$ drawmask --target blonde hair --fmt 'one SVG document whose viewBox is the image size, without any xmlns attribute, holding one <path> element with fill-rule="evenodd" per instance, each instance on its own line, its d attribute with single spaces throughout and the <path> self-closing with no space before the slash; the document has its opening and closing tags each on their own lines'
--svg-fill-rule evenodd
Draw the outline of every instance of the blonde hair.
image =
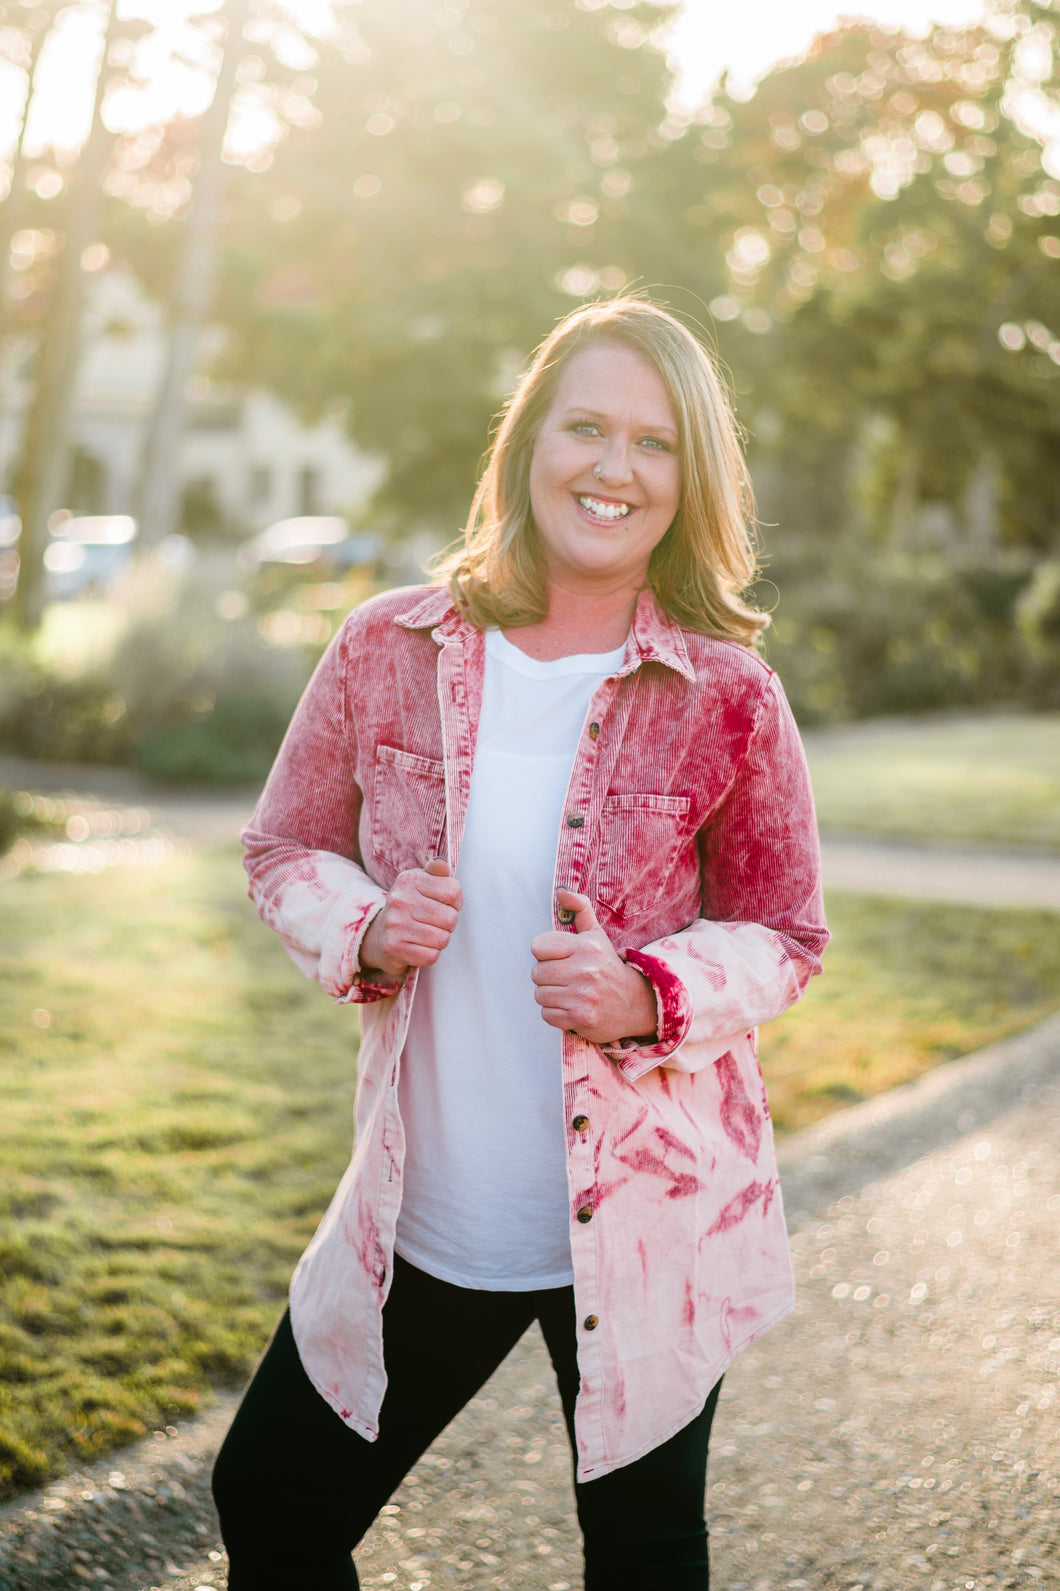
<svg viewBox="0 0 1060 1591">
<path fill-rule="evenodd" d="M 548 601 L 537 532 L 530 503 L 530 462 L 539 429 L 553 401 L 559 377 L 577 351 L 603 343 L 618 343 L 635 352 L 658 372 L 666 386 L 678 426 L 682 485 L 679 507 L 672 524 L 651 555 L 647 579 L 663 611 L 684 628 L 753 645 L 770 620 L 739 597 L 755 575 L 753 492 L 728 398 L 709 353 L 683 324 L 662 308 L 641 297 L 623 296 L 582 306 L 565 317 L 544 340 L 501 415 L 462 538 L 431 561 L 435 580 L 448 583 L 455 604 L 477 627 L 514 627 L 535 622 L 547 615 Z"/>
</svg>

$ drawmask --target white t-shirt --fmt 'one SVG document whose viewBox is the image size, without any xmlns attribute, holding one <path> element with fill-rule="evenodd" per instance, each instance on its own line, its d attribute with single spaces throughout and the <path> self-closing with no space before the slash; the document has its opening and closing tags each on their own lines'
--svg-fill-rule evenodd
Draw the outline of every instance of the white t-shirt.
<svg viewBox="0 0 1060 1591">
<path fill-rule="evenodd" d="M 482 708 L 465 827 L 457 870 L 465 898 L 456 929 L 436 964 L 420 971 L 401 1068 L 398 1099 L 408 1141 L 396 1246 L 403 1258 L 434 1277 L 471 1289 L 522 1291 L 572 1283 L 560 1031 L 544 1023 L 531 980 L 533 937 L 551 929 L 557 842 L 572 765 L 592 694 L 621 665 L 625 649 L 544 661 L 533 660 L 494 630 L 488 631 Z"/>
</svg>

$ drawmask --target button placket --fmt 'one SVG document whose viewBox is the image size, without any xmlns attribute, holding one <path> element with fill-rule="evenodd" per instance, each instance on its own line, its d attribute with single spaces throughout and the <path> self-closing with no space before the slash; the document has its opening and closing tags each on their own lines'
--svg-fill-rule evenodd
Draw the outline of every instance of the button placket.
<svg viewBox="0 0 1060 1591">
<path fill-rule="evenodd" d="M 624 687 L 616 705 L 616 684 L 612 679 L 605 687 L 604 711 L 588 725 L 588 744 L 583 744 L 576 759 L 568 791 L 568 806 L 560 831 L 555 880 L 581 892 L 577 885 L 585 883 L 592 828 L 586 820 L 599 810 L 601 798 L 593 792 L 606 792 L 621 748 L 622 733 L 632 707 L 628 686 Z M 573 1246 L 577 1255 L 576 1270 L 580 1278 L 583 1268 L 590 1297 L 597 1291 L 598 1244 L 578 1241 Z M 583 1111 L 570 1116 L 570 1127 L 581 1137 L 572 1142 L 570 1154 L 589 1155 L 592 1141 L 585 1137 L 591 1122 Z M 564 1069 L 569 1087 L 589 1079 L 571 1077 L 572 1064 L 583 1043 L 565 1034 L 563 1042 Z M 578 1224 L 587 1226 L 593 1222 L 593 1206 L 584 1203 L 575 1213 Z M 585 1333 L 596 1332 L 600 1318 L 593 1312 L 583 1317 L 580 1325 Z M 601 740 L 601 721 L 606 713 L 618 713 L 605 740 Z M 574 921 L 575 912 L 557 908 L 557 920 L 564 925 Z M 586 1346 L 590 1363 L 596 1363 L 599 1349 Z"/>
<path fill-rule="evenodd" d="M 563 886 L 580 893 L 584 884 L 590 832 L 587 826 L 587 815 L 592 811 L 592 796 L 596 767 L 595 747 L 590 747 L 576 755 L 567 794 L 572 806 L 565 812 L 561 829 L 556 872 L 557 881 L 563 881 Z M 557 917 L 560 924 L 568 926 L 574 921 L 575 913 L 568 908 L 557 908 Z"/>
<path fill-rule="evenodd" d="M 598 717 L 594 717 L 587 726 L 589 745 L 581 744 L 576 755 L 567 794 L 571 804 L 564 816 L 557 856 L 556 883 L 580 893 L 586 880 L 590 833 L 586 820 L 594 810 L 594 790 L 601 781 L 599 754 L 603 718 L 613 709 L 617 681 L 612 677 L 597 690 L 590 705 L 591 710 L 602 690 L 603 695 Z M 576 914 L 568 909 L 556 909 L 557 921 L 565 927 L 573 923 Z M 627 704 L 619 719 L 619 734 L 629 712 Z M 605 763 L 613 763 L 617 751 L 613 747 Z M 604 766 L 604 782 L 610 775 L 610 766 Z"/>
</svg>

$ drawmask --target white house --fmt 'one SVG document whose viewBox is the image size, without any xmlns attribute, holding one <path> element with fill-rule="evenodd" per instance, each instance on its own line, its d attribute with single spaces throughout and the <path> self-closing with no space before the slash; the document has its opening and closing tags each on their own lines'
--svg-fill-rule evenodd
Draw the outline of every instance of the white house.
<svg viewBox="0 0 1060 1591">
<path fill-rule="evenodd" d="M 269 392 L 221 386 L 197 376 L 188 394 L 188 412 L 181 456 L 181 473 L 188 516 L 217 519 L 233 532 L 249 535 L 284 517 L 302 514 L 358 515 L 383 476 L 384 464 L 359 450 L 349 438 L 341 413 L 304 425 L 292 410 Z M 148 424 L 163 371 L 165 352 L 165 315 L 124 267 L 105 269 L 92 280 L 71 428 L 74 464 L 67 508 L 82 513 L 131 513 Z M 0 376 L 0 481 L 11 478 L 31 387 L 26 375 L 31 349 L 15 345 Z"/>
</svg>

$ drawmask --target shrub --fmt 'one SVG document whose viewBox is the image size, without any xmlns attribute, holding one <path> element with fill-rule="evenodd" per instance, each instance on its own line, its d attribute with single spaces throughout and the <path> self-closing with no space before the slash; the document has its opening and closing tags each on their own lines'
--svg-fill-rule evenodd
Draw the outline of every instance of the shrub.
<svg viewBox="0 0 1060 1591">
<path fill-rule="evenodd" d="M 148 730 L 136 747 L 136 762 L 145 772 L 162 781 L 213 784 L 261 781 L 267 774 L 284 733 L 293 704 L 283 699 L 234 691 L 219 698 L 206 716 L 165 729 Z"/>
<path fill-rule="evenodd" d="M 69 679 L 43 661 L 33 644 L 9 632 L 0 634 L 0 747 L 33 759 L 82 763 L 136 763 L 153 776 L 170 781 L 217 783 L 260 780 L 268 770 L 315 657 L 299 650 L 269 647 L 252 618 L 225 619 L 216 612 L 216 572 L 205 571 L 182 589 L 168 610 L 139 621 L 129 629 L 108 661 L 83 675 Z"/>
<path fill-rule="evenodd" d="M 897 557 L 866 546 L 860 563 L 822 569 L 816 581 L 810 571 L 776 560 L 769 570 L 780 592 L 774 627 L 766 633 L 766 658 L 779 671 L 799 722 L 808 725 L 892 714 L 919 713 L 1023 700 L 1045 707 L 1060 699 L 1060 648 L 1042 636 L 1036 608 L 1030 621 L 1031 597 L 1044 589 L 1047 582 L 1024 571 L 972 566 L 956 571 L 938 562 Z"/>
<path fill-rule="evenodd" d="M 10 629 L 0 629 L 0 747 L 32 758 L 55 761 L 124 761 L 130 754 L 128 728 L 123 722 L 125 708 L 106 679 L 95 673 L 75 679 L 64 678 L 41 660 L 32 644 Z"/>
</svg>

